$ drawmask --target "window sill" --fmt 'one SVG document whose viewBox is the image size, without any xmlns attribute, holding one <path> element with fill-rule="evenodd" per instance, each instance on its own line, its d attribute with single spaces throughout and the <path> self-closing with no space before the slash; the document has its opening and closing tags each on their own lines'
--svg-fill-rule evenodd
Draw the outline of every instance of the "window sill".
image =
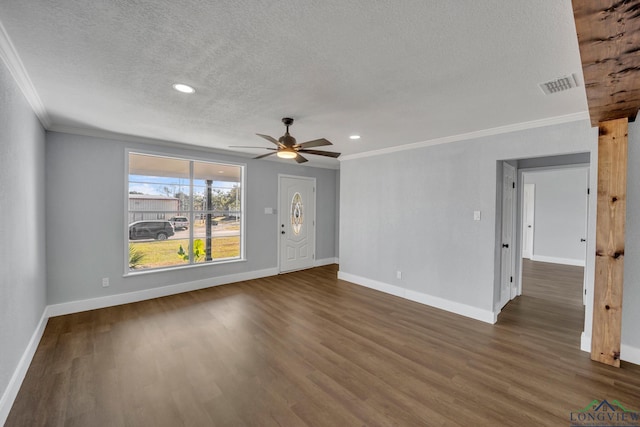
<svg viewBox="0 0 640 427">
<path fill-rule="evenodd" d="M 172 267 L 161 268 L 129 271 L 123 274 L 124 278 L 139 276 L 143 275 L 160 273 L 164 272 L 182 270 L 204 267 L 209 267 L 227 264 L 242 262 L 246 262 L 248 260 L 245 258 L 235 258 L 213 262 L 184 265 Z"/>
</svg>

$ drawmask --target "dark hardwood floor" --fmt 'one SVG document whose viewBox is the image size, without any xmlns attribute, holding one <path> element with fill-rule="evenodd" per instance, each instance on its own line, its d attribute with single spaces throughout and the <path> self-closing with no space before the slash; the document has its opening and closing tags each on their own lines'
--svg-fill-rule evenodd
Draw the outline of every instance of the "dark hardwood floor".
<svg viewBox="0 0 640 427">
<path fill-rule="evenodd" d="M 640 366 L 625 363 L 618 369 L 592 362 L 579 348 L 582 307 L 533 293 L 536 277 L 522 295 L 505 307 L 496 325 L 490 325 L 337 280 L 335 265 L 280 276 L 238 283 L 132 304 L 58 317 L 50 319 L 39 347 L 7 421 L 7 426 L 376 426 L 501 425 L 534 426 L 569 425 L 571 411 L 582 409 L 594 399 L 616 399 L 629 409 L 640 410 Z"/>
</svg>

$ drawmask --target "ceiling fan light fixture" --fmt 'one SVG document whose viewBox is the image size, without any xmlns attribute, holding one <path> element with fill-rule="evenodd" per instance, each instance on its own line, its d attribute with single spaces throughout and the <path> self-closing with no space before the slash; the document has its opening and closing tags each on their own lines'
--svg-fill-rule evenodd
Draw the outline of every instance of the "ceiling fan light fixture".
<svg viewBox="0 0 640 427">
<path fill-rule="evenodd" d="M 354 134 L 349 136 L 349 139 L 354 140 L 358 140 L 362 137 L 360 135 Z"/>
<path fill-rule="evenodd" d="M 285 159 L 293 159 L 297 157 L 297 153 L 295 151 L 291 150 L 281 150 L 276 153 L 276 155 L 279 157 Z"/>
<path fill-rule="evenodd" d="M 181 92 L 182 93 L 191 94 L 195 93 L 195 89 L 192 87 L 188 85 L 180 83 L 175 83 L 174 85 L 173 83 L 173 88 L 177 91 Z"/>
<path fill-rule="evenodd" d="M 278 140 L 268 135 L 256 133 L 256 135 L 268 141 L 277 146 L 277 148 L 269 147 L 231 146 L 229 148 L 262 148 L 270 151 L 266 153 L 253 158 L 260 159 L 276 154 L 278 158 L 289 159 L 293 159 L 299 164 L 309 162 L 305 155 L 309 154 L 334 158 L 340 157 L 340 153 L 311 149 L 317 147 L 332 145 L 332 143 L 324 138 L 312 140 L 301 143 L 297 143 L 295 138 L 289 134 L 289 128 L 293 123 L 293 118 L 283 118 L 282 121 L 286 128 L 285 134 Z"/>
</svg>

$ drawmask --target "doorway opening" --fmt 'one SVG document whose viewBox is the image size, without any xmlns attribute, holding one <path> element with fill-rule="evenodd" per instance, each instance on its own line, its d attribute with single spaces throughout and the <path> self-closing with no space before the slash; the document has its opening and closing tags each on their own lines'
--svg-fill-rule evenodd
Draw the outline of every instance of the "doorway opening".
<svg viewBox="0 0 640 427">
<path fill-rule="evenodd" d="M 556 275 L 558 283 L 557 289 L 546 288 L 545 295 L 555 295 L 556 299 L 562 300 L 568 304 L 585 305 L 586 284 L 584 270 L 586 263 L 587 232 L 589 196 L 589 165 L 566 165 L 561 168 L 532 168 L 522 170 L 522 200 L 521 223 L 522 247 L 521 251 L 522 263 L 522 293 L 527 294 L 527 273 L 550 271 Z M 568 284 L 561 280 L 566 277 L 574 277 Z M 561 269 L 557 266 L 578 267 Z"/>
<path fill-rule="evenodd" d="M 589 179 L 590 157 L 589 152 L 569 155 L 513 160 L 502 162 L 516 168 L 515 201 L 516 211 L 512 237 L 504 233 L 505 226 L 509 221 L 504 192 L 507 188 L 504 183 L 505 175 L 503 170 L 499 188 L 503 191 L 499 198 L 502 202 L 499 211 L 502 217 L 499 221 L 502 230 L 496 251 L 501 251 L 500 290 L 494 299 L 500 319 L 516 317 L 521 322 L 554 315 L 563 320 L 552 324 L 576 342 L 576 346 L 580 346 L 580 334 L 585 328 L 586 285 L 591 278 L 593 269 L 587 253 L 589 229 Z M 513 247 L 511 262 L 515 264 L 513 289 L 506 299 L 504 284 L 505 264 L 504 250 L 506 243 Z M 504 311 L 509 311 L 509 315 L 503 316 Z"/>
</svg>

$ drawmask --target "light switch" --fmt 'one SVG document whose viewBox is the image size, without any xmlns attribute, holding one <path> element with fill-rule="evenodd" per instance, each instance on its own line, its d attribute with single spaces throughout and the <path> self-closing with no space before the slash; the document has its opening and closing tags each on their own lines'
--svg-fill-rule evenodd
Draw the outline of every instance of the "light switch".
<svg viewBox="0 0 640 427">
<path fill-rule="evenodd" d="M 269 215 L 273 214 L 273 208 L 267 207 L 264 208 L 264 213 Z"/>
<path fill-rule="evenodd" d="M 481 219 L 481 211 L 474 211 L 474 221 L 480 221 Z"/>
</svg>

